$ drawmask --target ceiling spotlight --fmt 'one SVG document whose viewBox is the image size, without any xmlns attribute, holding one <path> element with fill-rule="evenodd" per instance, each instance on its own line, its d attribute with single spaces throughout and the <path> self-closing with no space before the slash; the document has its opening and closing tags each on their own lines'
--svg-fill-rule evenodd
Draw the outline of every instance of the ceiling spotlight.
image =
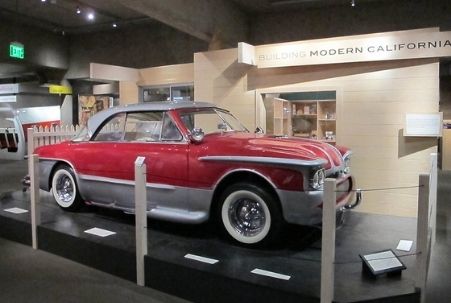
<svg viewBox="0 0 451 303">
<path fill-rule="evenodd" d="M 351 3 L 351 7 L 355 7 L 356 3 L 355 5 L 355 0 L 352 0 Z"/>
<path fill-rule="evenodd" d="M 79 6 L 77 6 L 76 9 L 76 14 L 81 14 L 81 10 Z"/>
<path fill-rule="evenodd" d="M 112 27 L 115 28 L 117 28 L 117 23 L 113 22 L 115 23 L 112 23 Z"/>
<path fill-rule="evenodd" d="M 92 12 L 90 12 L 89 14 L 88 12 L 87 19 L 91 21 L 95 19 L 94 13 Z"/>
<path fill-rule="evenodd" d="M 46 0 L 41 0 L 41 2 L 46 2 Z"/>
</svg>

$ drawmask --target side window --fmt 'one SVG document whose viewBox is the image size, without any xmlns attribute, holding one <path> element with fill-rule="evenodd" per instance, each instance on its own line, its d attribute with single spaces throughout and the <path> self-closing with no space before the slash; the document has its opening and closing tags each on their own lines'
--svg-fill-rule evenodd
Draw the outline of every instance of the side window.
<svg viewBox="0 0 451 303">
<path fill-rule="evenodd" d="M 118 141 L 122 140 L 124 133 L 125 117 L 125 113 L 121 113 L 116 115 L 112 118 L 104 125 L 102 127 L 97 133 L 93 139 L 93 141 Z"/>
<path fill-rule="evenodd" d="M 182 136 L 179 130 L 168 114 L 167 113 L 164 115 L 164 119 L 163 123 L 161 140 L 164 141 L 181 141 L 183 137 Z"/>
<path fill-rule="evenodd" d="M 163 112 L 142 112 L 138 113 L 128 113 L 127 118 L 125 129 L 125 135 L 124 140 L 129 141 L 135 141 L 146 142 L 159 141 L 160 139 L 163 121 Z"/>
</svg>

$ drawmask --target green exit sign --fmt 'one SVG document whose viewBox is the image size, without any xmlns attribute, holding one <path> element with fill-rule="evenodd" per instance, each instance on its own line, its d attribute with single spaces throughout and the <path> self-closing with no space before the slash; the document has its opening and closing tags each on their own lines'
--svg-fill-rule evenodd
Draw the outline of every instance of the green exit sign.
<svg viewBox="0 0 451 303">
<path fill-rule="evenodd" d="M 24 59 L 25 52 L 24 49 L 24 45 L 20 43 L 16 42 L 11 42 L 10 45 L 10 57 L 14 58 L 23 59 Z"/>
</svg>

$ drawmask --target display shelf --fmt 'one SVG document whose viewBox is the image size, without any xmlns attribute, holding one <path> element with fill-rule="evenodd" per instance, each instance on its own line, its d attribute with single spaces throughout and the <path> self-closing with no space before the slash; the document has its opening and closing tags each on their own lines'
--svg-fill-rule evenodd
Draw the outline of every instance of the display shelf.
<svg viewBox="0 0 451 303">
<path fill-rule="evenodd" d="M 293 133 L 296 137 L 298 133 L 309 133 L 308 137 L 332 144 L 335 144 L 336 140 L 336 99 L 326 99 L 324 100 L 296 100 L 292 101 L 292 119 Z"/>
<path fill-rule="evenodd" d="M 317 118 L 317 114 L 302 114 L 296 115 L 298 114 L 294 115 L 293 114 L 293 118 L 300 117 L 300 118 L 304 117 L 308 117 Z"/>
</svg>

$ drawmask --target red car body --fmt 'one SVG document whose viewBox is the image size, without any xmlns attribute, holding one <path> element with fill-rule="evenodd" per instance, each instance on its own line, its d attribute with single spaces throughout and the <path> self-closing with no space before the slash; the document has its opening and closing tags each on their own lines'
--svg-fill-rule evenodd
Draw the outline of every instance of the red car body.
<svg viewBox="0 0 451 303">
<path fill-rule="evenodd" d="M 174 103 L 163 102 L 115 108 L 101 112 L 92 118 L 84 135 L 72 141 L 41 147 L 34 151 L 40 156 L 41 188 L 52 191 L 58 204 L 63 208 L 77 209 L 82 201 L 92 204 L 120 209 L 130 213 L 134 211 L 133 189 L 134 181 L 134 163 L 138 155 L 146 158 L 148 195 L 147 210 L 149 217 L 185 223 L 200 223 L 215 217 L 233 239 L 246 244 L 256 244 L 277 237 L 283 222 L 306 225 L 321 223 L 322 183 L 325 177 L 336 177 L 338 186 L 337 210 L 346 205 L 351 197 L 354 183 L 348 168 L 350 152 L 347 148 L 333 146 L 316 140 L 269 136 L 249 132 L 226 111 L 207 103 L 194 103 L 190 102 Z M 108 130 L 110 124 L 121 129 L 122 133 Z M 168 128 L 176 131 L 175 135 L 164 135 Z M 210 131 L 204 132 L 194 124 L 199 124 Z"/>
</svg>

